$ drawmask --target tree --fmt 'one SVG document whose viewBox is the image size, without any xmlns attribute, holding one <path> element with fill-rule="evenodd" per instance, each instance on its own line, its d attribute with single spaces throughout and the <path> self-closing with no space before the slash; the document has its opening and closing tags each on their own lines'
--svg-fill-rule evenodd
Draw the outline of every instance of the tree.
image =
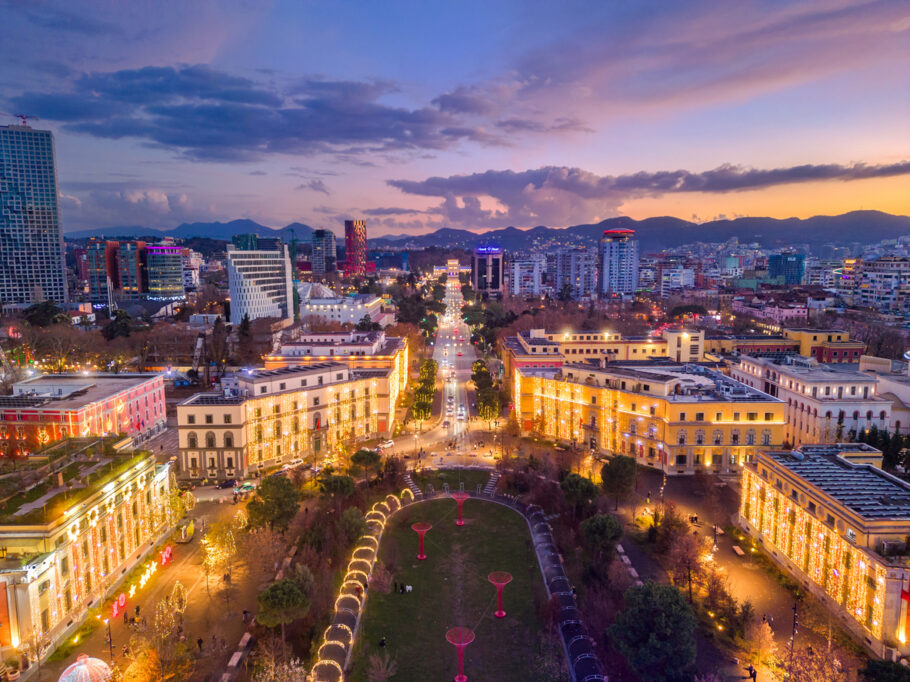
<svg viewBox="0 0 910 682">
<path fill-rule="evenodd" d="M 746 625 L 745 634 L 745 639 L 751 658 L 752 664 L 759 665 L 770 662 L 774 655 L 775 651 L 775 647 L 774 634 L 770 625 L 767 620 L 757 621 L 753 619 Z"/>
<path fill-rule="evenodd" d="M 900 664 L 889 661 L 870 659 L 866 660 L 866 665 L 859 672 L 860 677 L 867 682 L 910 682 L 910 669 Z"/>
<path fill-rule="evenodd" d="M 383 654 L 371 654 L 368 660 L 369 664 L 367 674 L 369 682 L 386 682 L 392 678 L 398 671 L 397 663 L 391 659 L 389 653 L 387 652 Z"/>
<path fill-rule="evenodd" d="M 637 464 L 633 457 L 619 455 L 608 460 L 601 468 L 601 484 L 606 494 L 614 497 L 616 510 L 620 499 L 625 499 L 634 492 L 637 473 Z"/>
<path fill-rule="evenodd" d="M 245 548 L 250 568 L 254 573 L 259 581 L 267 577 L 272 578 L 277 571 L 276 566 L 286 552 L 287 542 L 282 534 L 267 527 L 252 529 L 246 536 Z"/>
<path fill-rule="evenodd" d="M 213 574 L 231 573 L 233 558 L 236 554 L 237 549 L 233 531 L 229 523 L 214 522 L 208 528 L 202 540 L 203 560 L 203 567 L 206 575 L 207 589 L 209 576 Z"/>
<path fill-rule="evenodd" d="M 296 581 L 292 579 L 283 579 L 273 583 L 258 595 L 257 599 L 259 610 L 257 617 L 257 621 L 266 627 L 281 626 L 282 643 L 285 659 L 286 655 L 285 625 L 305 616 L 310 606 L 310 600 L 303 592 Z"/>
<path fill-rule="evenodd" d="M 674 581 L 678 584 L 683 578 L 687 581 L 689 603 L 693 602 L 693 580 L 697 581 L 703 573 L 702 559 L 703 545 L 699 536 L 692 534 L 681 534 L 675 537 L 669 551 L 669 557 L 672 571 L 674 575 Z"/>
<path fill-rule="evenodd" d="M 573 472 L 565 477 L 560 486 L 567 503 L 572 506 L 573 512 L 573 517 L 593 500 L 597 495 L 597 489 L 591 480 Z"/>
<path fill-rule="evenodd" d="M 657 682 L 685 679 L 695 661 L 696 653 L 695 631 L 696 620 L 692 610 L 676 587 L 647 582 L 643 585 L 630 587 L 624 595 L 625 608 L 608 629 L 608 633 L 631 667 L 643 678 Z"/>
<path fill-rule="evenodd" d="M 377 331 L 381 329 L 381 325 L 373 321 L 368 315 L 364 315 L 355 326 L 355 329 L 362 332 Z"/>
<path fill-rule="evenodd" d="M 46 300 L 30 306 L 23 311 L 23 317 L 29 325 L 37 327 L 47 327 L 53 324 L 64 322 L 69 322 L 69 318 L 53 300 Z"/>
<path fill-rule="evenodd" d="M 365 519 L 361 511 L 356 507 L 350 507 L 343 512 L 339 521 L 341 529 L 350 544 L 362 536 L 366 528 L 366 524 Z"/>
<path fill-rule="evenodd" d="M 370 469 L 376 469 L 382 460 L 380 454 L 372 450 L 362 449 L 354 453 L 351 457 L 351 464 L 360 469 L 365 479 L 367 478 L 367 471 Z"/>
<path fill-rule="evenodd" d="M 612 557 L 616 544 L 623 534 L 622 526 L 615 516 L 608 514 L 596 514 L 582 522 L 581 528 L 586 544 L 594 553 L 595 559 L 599 562 L 606 558 Z"/>
<path fill-rule="evenodd" d="M 411 412 L 414 419 L 419 422 L 423 422 L 429 419 L 432 413 L 432 402 L 419 401 L 414 403 L 411 408 Z"/>
<path fill-rule="evenodd" d="M 810 646 L 805 648 L 798 648 L 794 650 L 792 658 L 792 666 L 788 665 L 791 673 L 790 682 L 847 682 L 850 678 L 848 667 L 831 651 L 817 651 Z"/>
<path fill-rule="evenodd" d="M 284 477 L 271 476 L 263 479 L 247 507 L 250 517 L 250 522 L 254 527 L 267 526 L 272 530 L 279 529 L 284 531 L 299 509 L 300 493 L 290 480 Z"/>
<path fill-rule="evenodd" d="M 335 499 L 346 498 L 352 496 L 355 490 L 355 484 L 353 480 L 350 476 L 340 475 L 329 475 L 321 478 L 319 482 L 319 486 L 322 493 Z"/>
<path fill-rule="evenodd" d="M 111 320 L 102 330 L 102 334 L 106 340 L 111 341 L 114 339 L 121 337 L 125 338 L 130 336 L 131 330 L 131 316 L 124 310 L 119 309 L 114 312 L 114 316 Z"/>
</svg>

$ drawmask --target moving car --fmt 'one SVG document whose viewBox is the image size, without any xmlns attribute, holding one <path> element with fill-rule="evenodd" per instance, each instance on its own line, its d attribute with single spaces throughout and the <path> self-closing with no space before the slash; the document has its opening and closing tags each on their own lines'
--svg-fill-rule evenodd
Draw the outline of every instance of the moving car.
<svg viewBox="0 0 910 682">
<path fill-rule="evenodd" d="M 379 449 L 383 449 L 390 448 L 394 446 L 394 441 L 390 440 L 386 440 L 381 442 L 380 442 L 377 447 Z"/>
<path fill-rule="evenodd" d="M 253 492 L 256 488 L 255 483 L 247 481 L 243 483 L 235 489 L 238 493 L 242 493 Z"/>
<path fill-rule="evenodd" d="M 442 425 L 444 428 L 448 428 L 450 426 L 450 422 L 447 420 L 445 421 L 444 421 Z"/>
<path fill-rule="evenodd" d="M 216 489 L 227 489 L 235 487 L 237 483 L 236 479 L 227 479 L 216 485 Z"/>
</svg>

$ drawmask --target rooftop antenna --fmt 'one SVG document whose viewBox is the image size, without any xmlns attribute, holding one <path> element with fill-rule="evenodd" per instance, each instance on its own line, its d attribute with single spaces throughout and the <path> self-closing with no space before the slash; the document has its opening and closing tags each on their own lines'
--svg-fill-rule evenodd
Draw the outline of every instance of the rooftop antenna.
<svg viewBox="0 0 910 682">
<path fill-rule="evenodd" d="M 22 114 L 16 114 L 14 117 L 20 119 L 21 125 L 25 127 L 29 127 L 28 124 L 28 120 L 36 121 L 41 119 L 38 116 Z"/>
</svg>

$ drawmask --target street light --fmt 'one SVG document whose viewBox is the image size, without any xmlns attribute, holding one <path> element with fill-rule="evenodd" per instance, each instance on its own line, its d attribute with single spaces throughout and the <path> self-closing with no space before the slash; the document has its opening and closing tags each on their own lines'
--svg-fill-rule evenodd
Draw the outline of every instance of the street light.
<svg viewBox="0 0 910 682">
<path fill-rule="evenodd" d="M 114 658 L 112 638 L 111 628 L 110 621 L 107 617 L 103 621 L 107 627 L 107 638 L 109 646 L 109 651 L 111 663 L 114 663 Z"/>
</svg>

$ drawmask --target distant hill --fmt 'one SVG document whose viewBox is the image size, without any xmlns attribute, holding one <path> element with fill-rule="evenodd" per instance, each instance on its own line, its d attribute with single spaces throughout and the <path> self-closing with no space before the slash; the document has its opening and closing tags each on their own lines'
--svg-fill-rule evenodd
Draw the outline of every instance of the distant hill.
<svg viewBox="0 0 910 682">
<path fill-rule="evenodd" d="M 171 230 L 161 230 L 139 226 L 127 226 L 70 232 L 63 234 L 68 239 L 82 239 L 90 237 L 127 238 L 153 237 L 158 239 L 169 237 L 184 239 L 198 237 L 228 241 L 235 234 L 254 233 L 262 237 L 280 237 L 288 242 L 293 236 L 300 240 L 308 241 L 312 233 L 312 228 L 304 224 L 296 222 L 277 229 L 268 227 L 247 219 L 240 219 L 227 222 L 210 222 L 184 223 Z"/>
<path fill-rule="evenodd" d="M 415 248 L 444 244 L 451 247 L 472 248 L 487 244 L 496 244 L 507 250 L 527 249 L 537 243 L 560 241 L 569 244 L 594 244 L 606 229 L 633 228 L 644 252 L 695 242 L 722 242 L 734 237 L 745 243 L 756 242 L 767 248 L 783 247 L 789 244 L 809 244 L 816 248 L 828 243 L 847 244 L 854 242 L 870 243 L 910 234 L 910 216 L 898 216 L 876 211 L 855 211 L 838 216 L 816 216 L 806 219 L 743 218 L 697 223 L 666 216 L 637 220 L 626 217 L 611 218 L 595 224 L 584 224 L 561 228 L 537 227 L 527 230 L 511 227 L 478 233 L 446 228 L 421 236 L 394 235 L 370 239 L 370 246 L 378 247 L 406 245 Z"/>
<path fill-rule="evenodd" d="M 369 239 L 371 248 L 399 247 L 420 248 L 444 245 L 450 247 L 471 249 L 483 245 L 497 245 L 508 251 L 531 248 L 535 245 L 578 244 L 594 244 L 606 229 L 633 228 L 644 252 L 695 242 L 722 242 L 734 237 L 745 243 L 757 242 L 765 248 L 777 248 L 792 244 L 809 244 L 814 247 L 830 244 L 868 243 L 910 235 L 910 216 L 893 215 L 877 211 L 855 211 L 838 216 L 816 216 L 806 219 L 743 218 L 696 223 L 666 216 L 636 220 L 626 217 L 611 218 L 595 224 L 584 224 L 561 228 L 539 226 L 529 229 L 507 228 L 477 232 L 463 229 L 445 228 L 423 235 L 390 235 Z M 198 237 L 229 241 L 234 234 L 255 233 L 263 237 L 280 237 L 287 242 L 293 237 L 308 242 L 313 231 L 310 226 L 296 222 L 281 228 L 269 228 L 246 218 L 228 222 L 185 223 L 171 230 L 160 230 L 138 226 L 127 226 L 65 233 L 65 237 L 72 239 L 103 236 L 109 238 L 168 237 L 187 238 Z"/>
</svg>

